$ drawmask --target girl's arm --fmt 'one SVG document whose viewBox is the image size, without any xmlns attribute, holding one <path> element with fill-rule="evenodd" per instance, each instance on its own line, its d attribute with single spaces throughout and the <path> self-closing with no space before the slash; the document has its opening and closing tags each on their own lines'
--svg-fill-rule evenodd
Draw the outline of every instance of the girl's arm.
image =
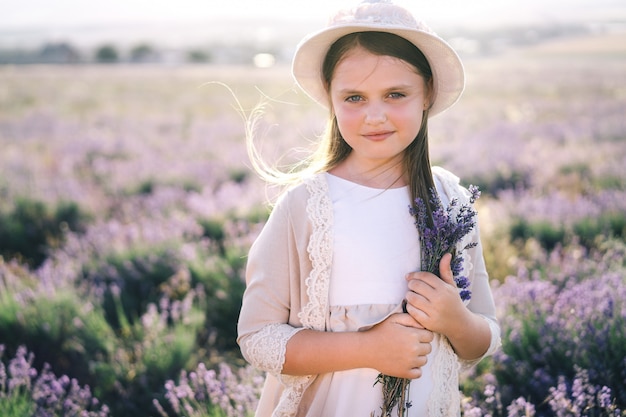
<svg viewBox="0 0 626 417">
<path fill-rule="evenodd" d="M 282 374 L 303 375 L 318 374 L 360 368 L 372 368 L 388 375 L 413 379 L 421 376 L 421 368 L 426 362 L 426 356 L 431 350 L 432 332 L 424 329 L 408 314 L 394 314 L 367 331 L 357 332 L 324 332 L 309 330 L 303 330 L 295 334 L 288 342 Z"/>
</svg>

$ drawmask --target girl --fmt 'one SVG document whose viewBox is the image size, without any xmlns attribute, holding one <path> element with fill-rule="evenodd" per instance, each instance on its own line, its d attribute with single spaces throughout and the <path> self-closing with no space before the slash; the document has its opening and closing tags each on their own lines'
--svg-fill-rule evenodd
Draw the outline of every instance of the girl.
<svg viewBox="0 0 626 417">
<path fill-rule="evenodd" d="M 305 168 L 288 177 L 259 169 L 264 164 L 254 161 L 264 178 L 296 181 L 279 200 L 263 230 L 250 250 L 246 274 L 247 284 L 238 325 L 239 343 L 245 359 L 268 374 L 256 416 L 380 416 L 382 400 L 381 384 L 374 384 L 379 373 L 410 380 L 408 416 L 459 416 L 458 374 L 462 368 L 475 364 L 499 346 L 499 332 L 477 229 L 469 238 L 479 243 L 466 254 L 463 269 L 471 284 L 472 298 L 463 303 L 452 278 L 449 254 L 442 258 L 439 277 L 419 270 L 420 262 L 419 236 L 408 208 L 417 196 L 428 202 L 430 189 L 435 188 L 444 205 L 454 198 L 466 203 L 468 194 L 452 173 L 429 165 L 427 119 L 456 103 L 464 85 L 463 65 L 454 51 L 423 24 L 418 24 L 407 10 L 387 2 L 364 2 L 353 9 L 337 13 L 328 27 L 305 38 L 298 46 L 293 63 L 293 74 L 300 87 L 315 100 L 329 109 L 330 121 L 318 151 L 308 162 Z"/>
</svg>

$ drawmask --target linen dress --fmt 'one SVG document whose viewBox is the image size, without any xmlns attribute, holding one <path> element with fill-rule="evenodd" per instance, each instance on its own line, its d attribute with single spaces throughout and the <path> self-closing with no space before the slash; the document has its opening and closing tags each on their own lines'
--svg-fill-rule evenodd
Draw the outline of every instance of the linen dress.
<svg viewBox="0 0 626 417">
<path fill-rule="evenodd" d="M 407 187 L 381 190 L 361 186 L 327 174 L 318 174 L 290 191 L 278 202 L 261 234 L 250 250 L 247 269 L 247 281 L 238 328 L 242 354 L 253 365 L 268 372 L 257 412 L 258 417 L 281 416 L 370 416 L 372 412 L 380 414 L 381 397 L 380 385 L 373 386 L 378 372 L 372 369 L 361 369 L 320 375 L 292 376 L 281 374 L 287 343 L 295 333 L 305 328 L 327 331 L 365 330 L 400 310 L 406 289 L 405 274 L 419 268 L 419 238 L 408 209 L 409 195 Z M 479 361 L 462 361 L 457 358 L 445 337 L 436 335 L 424 376 L 411 382 L 410 397 L 412 406 L 409 410 L 411 416 L 454 416 L 459 414 L 458 374 L 461 367 L 471 366 Z M 499 345 L 499 329 L 479 243 L 465 256 L 464 273 L 471 281 L 472 298 L 467 307 L 486 319 L 492 331 L 491 345 L 485 355 L 492 354 Z M 432 169 L 444 205 L 451 198 L 467 198 L 467 192 L 458 185 L 458 178 L 443 169 Z M 477 230 L 467 238 L 479 242 Z"/>
</svg>

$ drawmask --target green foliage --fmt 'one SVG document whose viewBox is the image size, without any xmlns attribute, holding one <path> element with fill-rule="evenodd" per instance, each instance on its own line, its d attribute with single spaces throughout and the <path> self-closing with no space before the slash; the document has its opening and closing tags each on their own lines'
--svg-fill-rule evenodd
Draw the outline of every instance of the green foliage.
<svg viewBox="0 0 626 417">
<path fill-rule="evenodd" d="M 189 267 L 193 284 L 201 284 L 207 293 L 203 308 L 207 319 L 205 333 L 202 338 L 207 341 L 212 340 L 211 345 L 222 351 L 230 351 L 238 349 L 236 342 L 237 335 L 236 326 L 241 306 L 241 300 L 245 286 L 243 269 L 245 262 L 244 254 L 235 250 L 232 250 L 223 257 L 215 257 L 210 264 L 196 262 Z"/>
<path fill-rule="evenodd" d="M 154 180 L 148 179 L 146 180 L 145 180 L 139 185 L 137 189 L 137 193 L 141 195 L 148 195 L 153 193 L 154 192 L 155 184 Z"/>
<path fill-rule="evenodd" d="M 23 417 L 32 415 L 35 410 L 35 405 L 28 394 L 20 392 L 16 392 L 6 395 L 7 396 L 0 395 L 0 416 L 5 417 Z"/>
<path fill-rule="evenodd" d="M 229 176 L 230 180 L 236 183 L 240 184 L 244 182 L 249 178 L 250 172 L 249 170 L 243 169 L 236 169 L 234 168 L 229 171 Z"/>
<path fill-rule="evenodd" d="M 222 264 L 219 257 L 217 264 L 207 264 L 200 280 L 180 258 L 178 253 L 167 245 L 147 246 L 138 245 L 132 248 L 104 255 L 86 267 L 83 272 L 85 282 L 102 289 L 102 305 L 103 315 L 116 333 L 116 347 L 112 360 L 95 364 L 95 372 L 101 377 L 96 394 L 102 399 L 108 402 L 115 415 L 131 415 L 149 407 L 156 394 L 163 389 L 163 381 L 172 378 L 211 349 L 234 348 L 236 335 L 235 326 L 243 288 L 233 287 L 230 282 L 231 272 L 237 277 L 242 266 L 240 261 Z M 206 260 L 216 255 L 204 254 Z M 222 335 L 222 329 L 228 329 L 228 333 Z M 201 289 L 195 289 L 198 284 L 202 285 Z"/>
<path fill-rule="evenodd" d="M 594 218 L 586 218 L 574 223 L 573 228 L 574 234 L 579 237 L 581 242 L 587 247 L 594 247 L 599 237 L 603 240 L 610 238 L 626 238 L 626 213 L 620 212 L 605 212 Z"/>
<path fill-rule="evenodd" d="M 466 184 L 472 184 L 478 186 L 482 193 L 491 196 L 496 196 L 501 190 L 520 189 L 524 189 L 529 187 L 531 180 L 531 175 L 527 172 L 512 170 L 497 170 L 483 175 L 465 176 L 463 179 Z"/>
<path fill-rule="evenodd" d="M 595 217 L 587 217 L 577 221 L 568 227 L 547 221 L 532 221 L 522 218 L 515 219 L 509 227 L 509 237 L 511 242 L 525 242 L 531 239 L 536 240 L 542 248 L 549 251 L 554 249 L 557 245 L 566 245 L 571 242 L 578 241 L 588 248 L 597 248 L 599 243 L 611 238 L 625 239 L 626 235 L 626 213 L 611 211 L 607 211 Z"/>
<path fill-rule="evenodd" d="M 8 351 L 15 352 L 19 345 L 27 345 L 35 356 L 39 367 L 48 362 L 56 372 L 69 375 L 90 384 L 98 380 L 90 371 L 91 364 L 95 361 L 107 361 L 113 351 L 114 335 L 110 327 L 103 317 L 102 312 L 89 303 L 85 303 L 68 289 L 35 295 L 27 304 L 18 304 L 13 294 L 3 295 L 0 307 L 0 338 L 6 346 Z M 10 315 L 18 307 L 18 314 Z"/>
<path fill-rule="evenodd" d="M 8 258 L 16 258 L 21 259 L 35 267 L 41 265 L 48 255 L 50 249 L 58 248 L 62 244 L 65 231 L 83 232 L 90 218 L 75 202 L 62 201 L 53 209 L 41 201 L 28 198 L 20 198 L 15 201 L 13 209 L 8 213 L 0 213 L 0 254 Z"/>
<path fill-rule="evenodd" d="M 102 289 L 104 293 L 103 306 L 107 321 L 117 330 L 126 327 L 127 323 L 133 323 L 143 314 L 150 303 L 157 303 L 162 296 L 162 286 L 166 284 L 169 279 L 175 275 L 179 267 L 179 263 L 173 251 L 163 247 L 136 247 L 126 252 L 109 254 L 92 265 L 86 266 L 83 272 L 85 279 L 93 285 Z"/>
<path fill-rule="evenodd" d="M 510 225 L 510 239 L 514 242 L 520 240 L 525 241 L 529 239 L 535 239 L 540 243 L 542 247 L 548 250 L 552 250 L 558 243 L 563 243 L 565 236 L 565 231 L 562 227 L 553 225 L 553 224 L 547 221 L 543 221 L 531 222 L 523 218 L 519 218 Z"/>
<path fill-rule="evenodd" d="M 602 175 L 604 176 L 597 177 L 593 179 L 593 185 L 596 189 L 603 190 L 618 189 L 622 189 L 626 186 L 626 182 L 624 178 L 616 175 Z"/>
<path fill-rule="evenodd" d="M 95 372 L 104 379 L 98 385 L 97 395 L 111 407 L 113 415 L 140 415 L 152 407 L 152 402 L 155 397 L 160 397 L 163 390 L 163 381 L 174 378 L 182 369 L 187 369 L 197 358 L 198 347 L 196 341 L 196 336 L 204 323 L 204 316 L 196 307 L 177 320 L 167 309 L 159 310 L 153 303 L 141 320 L 134 323 L 117 340 L 117 349 L 112 360 L 99 363 Z"/>
<path fill-rule="evenodd" d="M 223 244 L 226 234 L 224 227 L 224 220 L 216 218 L 205 218 L 198 221 L 198 222 L 202 228 L 204 236 L 212 240 L 220 243 L 220 247 L 223 248 Z"/>
<path fill-rule="evenodd" d="M 184 189 L 187 192 L 192 193 L 190 192 L 200 193 L 202 190 L 202 185 L 197 180 L 191 179 L 185 179 L 180 185 L 180 187 Z"/>
<path fill-rule="evenodd" d="M 591 178 L 592 174 L 590 166 L 585 162 L 573 162 L 575 163 L 570 163 L 560 166 L 558 171 L 562 175 L 573 175 L 577 176 L 581 178 Z"/>
</svg>

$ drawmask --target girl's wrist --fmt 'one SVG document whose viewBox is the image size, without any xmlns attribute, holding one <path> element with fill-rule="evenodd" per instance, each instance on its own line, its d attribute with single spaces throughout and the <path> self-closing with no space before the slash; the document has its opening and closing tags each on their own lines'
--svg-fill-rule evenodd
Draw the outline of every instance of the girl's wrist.
<svg viewBox="0 0 626 417">
<path fill-rule="evenodd" d="M 487 322 L 479 315 L 466 309 L 467 313 L 449 333 L 445 335 L 451 344 L 460 359 L 471 360 L 479 358 L 488 350 L 491 338 L 491 331 Z"/>
</svg>

